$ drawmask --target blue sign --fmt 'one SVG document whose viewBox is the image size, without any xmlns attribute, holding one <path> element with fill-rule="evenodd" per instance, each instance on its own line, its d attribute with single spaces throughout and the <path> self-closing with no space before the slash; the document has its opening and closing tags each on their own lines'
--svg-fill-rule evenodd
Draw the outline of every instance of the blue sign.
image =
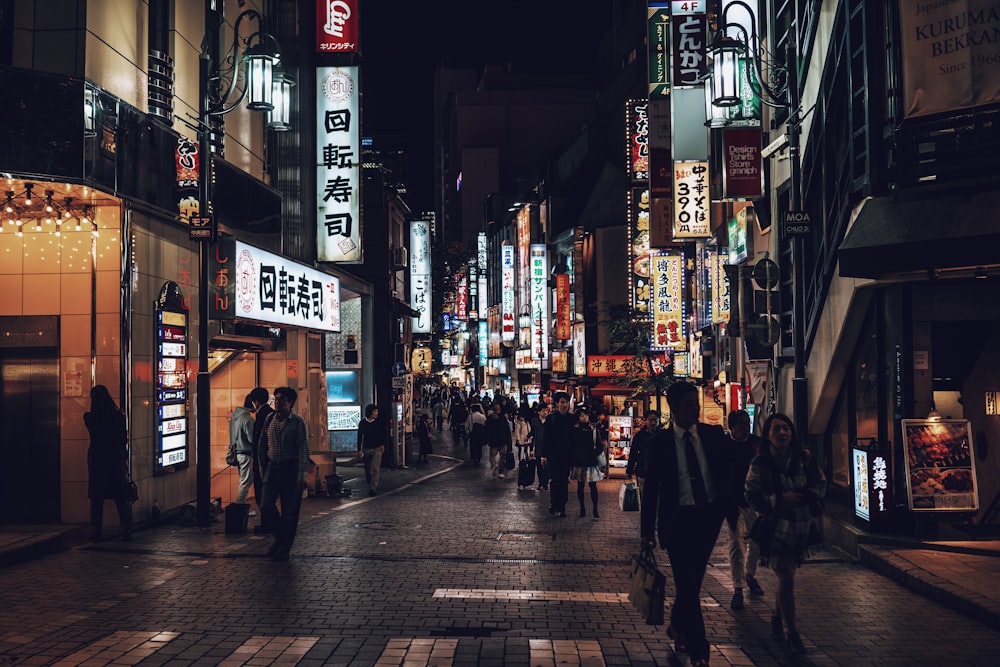
<svg viewBox="0 0 1000 667">
<path fill-rule="evenodd" d="M 396 362 L 393 366 L 391 370 L 393 377 L 401 377 L 407 375 L 407 370 L 406 365 L 402 362 Z"/>
</svg>

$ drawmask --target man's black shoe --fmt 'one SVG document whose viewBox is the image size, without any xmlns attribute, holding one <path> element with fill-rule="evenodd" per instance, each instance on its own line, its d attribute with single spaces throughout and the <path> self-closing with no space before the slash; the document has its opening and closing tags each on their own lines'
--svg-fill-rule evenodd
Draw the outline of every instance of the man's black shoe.
<svg viewBox="0 0 1000 667">
<path fill-rule="evenodd" d="M 684 639 L 680 632 L 675 630 L 672 625 L 668 625 L 667 632 L 668 637 L 674 640 L 674 649 L 676 653 L 682 653 L 687 654 L 688 652 L 685 640 Z"/>
<path fill-rule="evenodd" d="M 743 593 L 742 589 L 736 589 L 732 597 L 731 602 L 731 608 L 735 610 L 741 610 L 745 608 Z"/>
<path fill-rule="evenodd" d="M 375 490 L 370 490 L 368 494 L 371 497 L 373 497 L 377 495 Z"/>
<path fill-rule="evenodd" d="M 751 598 L 752 597 L 761 597 L 765 594 L 762 588 L 756 578 L 747 575 L 747 582 Z"/>
</svg>

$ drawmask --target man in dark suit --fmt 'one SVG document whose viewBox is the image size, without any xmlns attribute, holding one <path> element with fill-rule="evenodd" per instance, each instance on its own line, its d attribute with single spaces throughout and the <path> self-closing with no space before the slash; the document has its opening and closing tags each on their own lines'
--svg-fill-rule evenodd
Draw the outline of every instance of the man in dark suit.
<svg viewBox="0 0 1000 667">
<path fill-rule="evenodd" d="M 667 551 L 675 586 L 675 596 L 666 633 L 674 639 L 676 652 L 688 652 L 694 667 L 708 666 L 709 650 L 700 603 L 700 592 L 708 561 L 717 539 L 725 514 L 731 514 L 735 504 L 732 500 L 731 446 L 723 428 L 699 423 L 700 407 L 698 387 L 686 382 L 677 382 L 668 389 L 666 398 L 671 412 L 672 426 L 656 433 L 649 442 L 646 477 L 641 508 L 642 548 L 652 549 L 658 534 L 660 546 Z"/>
</svg>

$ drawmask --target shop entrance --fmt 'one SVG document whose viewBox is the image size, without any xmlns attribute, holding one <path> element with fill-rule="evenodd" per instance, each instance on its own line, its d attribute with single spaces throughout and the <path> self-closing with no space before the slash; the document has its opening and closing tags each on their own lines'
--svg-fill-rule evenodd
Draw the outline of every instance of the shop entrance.
<svg viewBox="0 0 1000 667">
<path fill-rule="evenodd" d="M 59 413 L 58 356 L 56 348 L 0 348 L 0 462 L 0 523 L 14 523 L 58 521 L 60 509 L 59 478 Z"/>
</svg>

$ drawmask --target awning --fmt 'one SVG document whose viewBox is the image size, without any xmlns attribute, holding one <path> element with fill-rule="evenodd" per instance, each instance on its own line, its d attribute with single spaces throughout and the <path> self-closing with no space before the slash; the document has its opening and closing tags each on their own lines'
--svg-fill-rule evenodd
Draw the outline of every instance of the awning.
<svg viewBox="0 0 1000 667">
<path fill-rule="evenodd" d="M 393 314 L 400 316 L 419 317 L 421 316 L 421 312 L 410 307 L 410 305 L 398 299 L 393 298 L 392 307 Z"/>
<path fill-rule="evenodd" d="M 994 183 L 972 189 L 924 190 L 874 198 L 866 202 L 839 249 L 839 274 L 844 277 L 878 278 L 911 272 L 960 267 L 974 267 L 997 264 L 1000 256 L 1000 185 Z"/>
<path fill-rule="evenodd" d="M 636 390 L 633 388 L 625 387 L 613 382 L 605 381 L 601 381 L 590 388 L 590 394 L 605 394 L 628 395 L 632 394 Z"/>
</svg>

